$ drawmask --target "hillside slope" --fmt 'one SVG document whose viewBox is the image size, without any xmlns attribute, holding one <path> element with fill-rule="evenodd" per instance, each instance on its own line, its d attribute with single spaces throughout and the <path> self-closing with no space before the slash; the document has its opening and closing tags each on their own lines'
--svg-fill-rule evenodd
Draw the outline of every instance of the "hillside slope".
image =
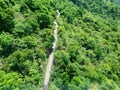
<svg viewBox="0 0 120 90">
<path fill-rule="evenodd" d="M 18 90 L 18 88 L 21 90 L 38 90 L 39 87 L 42 87 L 44 74 L 47 60 L 50 53 L 52 49 L 52 43 L 54 39 L 53 32 L 54 28 L 54 24 L 53 23 L 56 13 L 56 12 L 53 6 L 54 4 L 52 0 L 51 1 L 39 0 L 0 0 L 0 90 L 8 90 L 8 89 L 12 90 L 16 89 Z"/>
<path fill-rule="evenodd" d="M 56 17 L 56 10 L 60 10 L 61 16 L 57 21 L 59 26 L 58 31 L 58 41 L 52 70 L 52 74 L 50 80 L 50 84 L 49 89 L 52 90 L 90 90 L 88 89 L 95 90 L 120 90 L 120 7 L 119 0 L 0 0 L 0 90 L 6 90 L 10 89 L 11 90 L 37 90 L 42 87 L 46 64 L 48 60 L 48 57 L 52 51 L 52 43 L 54 40 L 54 30 L 53 32 L 55 26 L 53 22 Z"/>
<path fill-rule="evenodd" d="M 50 90 L 119 90 L 120 88 L 120 21 L 119 23 L 120 17 L 120 6 L 116 4 L 111 0 L 62 0 L 64 1 L 60 1 L 58 5 L 57 4 L 59 11 L 60 9 L 61 17 L 58 21 L 59 21 L 58 44 L 57 50 L 55 54 L 55 57 L 53 70 L 54 70 L 52 74 Z"/>
</svg>

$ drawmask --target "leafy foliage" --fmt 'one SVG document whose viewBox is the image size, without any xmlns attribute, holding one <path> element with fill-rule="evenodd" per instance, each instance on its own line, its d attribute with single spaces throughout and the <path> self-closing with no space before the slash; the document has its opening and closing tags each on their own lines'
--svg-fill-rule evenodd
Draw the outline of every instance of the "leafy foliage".
<svg viewBox="0 0 120 90">
<path fill-rule="evenodd" d="M 5 90 L 12 89 L 17 90 L 21 89 L 19 90 L 29 89 L 26 87 L 31 87 L 31 90 L 38 90 L 38 88 L 42 87 L 45 65 L 44 63 L 48 61 L 45 59 L 47 59 L 52 48 L 53 34 L 53 21 L 55 17 L 55 12 L 54 7 L 51 7 L 51 4 L 55 1 L 46 1 L 36 0 L 38 1 L 32 0 L 0 0 L 0 77 L 1 75 L 0 84 L 0 89 Z"/>
<path fill-rule="evenodd" d="M 118 90 L 120 89 L 120 85 L 119 83 L 120 79 L 119 54 L 119 50 L 118 48 L 120 44 L 119 41 L 119 35 L 117 34 L 120 34 L 119 29 L 119 23 L 120 17 L 119 19 L 120 11 L 119 13 L 120 8 L 119 5 L 115 4 L 116 3 L 111 0 L 101 0 L 103 1 L 97 0 L 92 0 L 94 1 L 88 0 L 67 0 L 65 1 L 61 1 L 59 6 L 58 7 L 61 13 L 61 17 L 62 18 L 58 19 L 59 23 L 59 34 L 58 47 L 56 52 L 55 53 L 54 65 L 53 70 L 52 77 L 51 82 L 52 80 L 52 84 L 61 90 L 89 90 L 87 89 L 96 90 Z"/>
<path fill-rule="evenodd" d="M 50 90 L 90 90 L 88 89 L 95 90 L 119 90 L 120 88 L 120 27 L 120 11 L 119 0 L 0 0 L 0 78 L 0 90 L 9 90 L 7 89 L 14 90 L 37 90 L 41 88 L 43 83 L 43 80 L 46 64 L 48 57 L 51 52 L 52 48 L 52 43 L 54 40 L 53 34 L 54 26 L 53 22 L 56 17 L 56 10 L 60 10 L 60 17 L 57 21 L 59 25 L 58 36 L 57 48 L 55 52 L 54 64 L 50 84 Z"/>
</svg>

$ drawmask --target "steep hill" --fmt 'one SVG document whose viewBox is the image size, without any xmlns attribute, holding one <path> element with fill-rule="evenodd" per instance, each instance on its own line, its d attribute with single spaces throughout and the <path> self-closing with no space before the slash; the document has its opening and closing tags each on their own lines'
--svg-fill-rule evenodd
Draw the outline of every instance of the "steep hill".
<svg viewBox="0 0 120 90">
<path fill-rule="evenodd" d="M 53 22 L 56 17 L 56 9 L 61 13 L 61 17 L 57 21 L 59 25 L 58 32 L 58 38 L 57 47 L 55 52 L 55 56 L 52 70 L 52 74 L 50 79 L 50 83 L 49 90 L 120 90 L 120 7 L 119 0 L 0 0 L 0 90 L 37 90 L 41 88 L 43 84 L 43 79 L 45 72 L 46 64 L 48 61 L 48 57 L 52 51 L 52 43 L 54 40 L 54 30 L 53 32 L 55 26 Z"/>
<path fill-rule="evenodd" d="M 56 13 L 56 12 L 53 6 L 53 1 L 39 0 L 0 0 L 0 90 L 6 90 L 10 89 L 11 90 L 15 89 L 15 90 L 19 88 L 21 90 L 38 90 L 39 87 L 42 87 L 44 74 L 47 60 L 50 53 L 52 49 L 52 43 L 54 39 L 53 34 L 54 26 L 53 21 L 55 17 Z"/>
<path fill-rule="evenodd" d="M 64 1 L 60 1 L 57 8 L 60 10 L 61 15 L 61 19 L 57 20 L 59 21 L 59 27 L 58 47 L 56 52 L 55 55 L 54 65 L 53 70 L 54 70 L 52 74 L 50 90 L 119 90 L 120 88 L 120 35 L 120 6 L 117 4 L 112 0 L 62 0 Z"/>
</svg>

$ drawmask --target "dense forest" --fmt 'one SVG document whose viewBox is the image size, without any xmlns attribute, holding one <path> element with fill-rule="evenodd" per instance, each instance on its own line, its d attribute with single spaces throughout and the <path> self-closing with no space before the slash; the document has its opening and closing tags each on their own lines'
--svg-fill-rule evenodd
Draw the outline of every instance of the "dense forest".
<svg viewBox="0 0 120 90">
<path fill-rule="evenodd" d="M 36 88 L 42 87 L 44 74 L 47 60 L 48 57 L 52 47 L 52 41 L 54 40 L 53 35 L 53 21 L 56 15 L 56 12 L 53 5 L 54 5 L 53 1 L 42 0 L 0 0 L 0 65 L 0 90 L 9 90 L 7 89 L 14 90 L 12 89 L 19 90 L 36 90 L 34 89 L 39 90 Z"/>
<path fill-rule="evenodd" d="M 52 43 L 54 39 L 53 31 L 55 26 L 53 22 L 56 18 L 56 10 L 59 10 L 60 14 L 60 18 L 56 19 L 59 25 L 58 32 L 58 38 L 57 47 L 55 52 L 54 61 L 52 69 L 50 81 L 49 90 L 120 90 L 120 0 L 0 0 L 0 90 L 38 90 L 42 88 L 45 71 L 49 56 L 52 50 Z"/>
</svg>

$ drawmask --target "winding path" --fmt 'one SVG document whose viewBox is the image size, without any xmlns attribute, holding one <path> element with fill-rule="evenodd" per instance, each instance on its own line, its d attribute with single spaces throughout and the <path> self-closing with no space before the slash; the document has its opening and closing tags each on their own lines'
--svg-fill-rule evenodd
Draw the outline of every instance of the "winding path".
<svg viewBox="0 0 120 90">
<path fill-rule="evenodd" d="M 53 47 L 53 50 L 50 55 L 48 61 L 48 63 L 46 69 L 44 80 L 43 86 L 43 90 L 48 90 L 48 86 L 50 78 L 50 74 L 52 67 L 54 57 L 54 53 L 56 46 L 57 41 L 57 37 L 58 27 L 59 27 L 57 22 L 58 21 L 54 20 L 55 27 L 54 32 L 54 39 L 55 37 L 53 44 L 52 49 Z M 57 18 L 61 17 L 60 16 L 60 12 L 57 10 L 56 9 L 57 14 Z"/>
</svg>

